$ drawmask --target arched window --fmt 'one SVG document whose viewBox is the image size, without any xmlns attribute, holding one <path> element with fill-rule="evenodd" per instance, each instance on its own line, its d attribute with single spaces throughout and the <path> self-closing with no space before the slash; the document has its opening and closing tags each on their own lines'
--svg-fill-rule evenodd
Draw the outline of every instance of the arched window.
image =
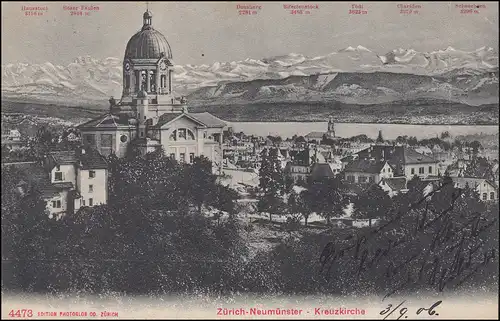
<svg viewBox="0 0 500 321">
<path fill-rule="evenodd" d="M 179 140 L 195 140 L 195 136 L 193 132 L 190 130 L 186 128 L 180 128 L 178 129 L 173 131 L 169 139 L 174 141 Z"/>
</svg>

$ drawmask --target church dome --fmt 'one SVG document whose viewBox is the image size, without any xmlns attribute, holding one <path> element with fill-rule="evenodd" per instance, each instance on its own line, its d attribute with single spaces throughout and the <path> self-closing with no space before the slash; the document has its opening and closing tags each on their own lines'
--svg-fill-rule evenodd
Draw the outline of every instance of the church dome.
<svg viewBox="0 0 500 321">
<path fill-rule="evenodd" d="M 146 11 L 143 16 L 143 26 L 141 30 L 131 37 L 127 44 L 125 54 L 125 59 L 129 58 L 132 59 L 158 59 L 164 56 L 169 59 L 172 59 L 172 53 L 171 48 L 164 35 L 153 28 L 151 24 L 152 20 L 152 15 L 150 11 Z"/>
</svg>

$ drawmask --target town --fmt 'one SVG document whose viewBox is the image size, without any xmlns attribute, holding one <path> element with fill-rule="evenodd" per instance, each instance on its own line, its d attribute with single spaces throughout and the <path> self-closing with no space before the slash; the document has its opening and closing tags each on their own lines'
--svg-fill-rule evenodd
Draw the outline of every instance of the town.
<svg viewBox="0 0 500 321">
<path fill-rule="evenodd" d="M 146 293 L 203 292 L 230 294 L 244 292 L 271 293 L 355 293 L 360 287 L 368 291 L 388 291 L 395 287 L 387 277 L 373 280 L 370 268 L 390 277 L 394 273 L 393 260 L 400 261 L 409 253 L 422 260 L 423 288 L 437 287 L 432 270 L 423 269 L 435 258 L 442 258 L 444 275 L 453 269 L 444 267 L 457 261 L 449 249 L 463 243 L 462 233 L 467 233 L 468 248 L 476 248 L 477 253 L 467 252 L 470 267 L 498 244 L 498 199 L 499 173 L 498 146 L 456 136 L 445 130 L 434 138 L 419 138 L 402 134 L 394 139 L 386 139 L 381 129 L 376 138 L 363 134 L 352 137 L 339 137 L 333 111 L 324 131 L 314 131 L 302 136 L 253 135 L 235 131 L 232 123 L 207 112 L 191 112 L 186 97 L 175 93 L 173 52 L 164 35 L 153 28 L 153 14 L 148 10 L 142 14 L 142 28 L 127 42 L 123 63 L 122 95 L 120 99 L 110 98 L 108 109 L 99 116 L 74 125 L 25 114 L 2 113 L 2 240 L 8 250 L 3 256 L 2 264 L 10 273 L 2 282 L 2 287 L 27 291 L 69 291 Z M 345 245 L 366 238 L 372 238 L 363 255 L 334 257 L 344 263 L 333 264 L 331 244 Z M 398 244 L 398 248 L 383 260 L 372 258 L 369 270 L 363 266 L 366 257 L 378 255 L 388 242 Z M 491 285 L 482 273 L 461 280 L 461 270 L 452 276 L 458 285 L 466 281 L 476 285 Z M 493 273 L 494 264 L 486 265 L 484 274 Z"/>
</svg>

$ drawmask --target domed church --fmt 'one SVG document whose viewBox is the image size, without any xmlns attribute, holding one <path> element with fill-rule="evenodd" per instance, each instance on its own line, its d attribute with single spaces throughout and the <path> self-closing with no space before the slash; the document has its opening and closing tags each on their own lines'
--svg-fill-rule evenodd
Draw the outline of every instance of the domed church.
<svg viewBox="0 0 500 321">
<path fill-rule="evenodd" d="M 131 37 L 127 44 L 123 61 L 123 86 L 122 97 L 118 102 L 111 98 L 109 112 L 78 126 L 82 136 L 83 144 L 96 149 L 104 156 L 114 154 L 119 157 L 123 157 L 130 152 L 137 152 L 143 154 L 153 151 L 162 146 L 166 154 L 181 162 L 192 162 L 194 157 L 203 155 L 210 159 L 218 171 L 222 165 L 222 142 L 223 130 L 228 124 L 209 113 L 189 113 L 186 99 L 176 95 L 173 86 L 173 56 L 171 48 L 165 36 L 153 28 L 151 11 L 147 10 L 143 15 L 143 24 L 141 29 Z"/>
</svg>

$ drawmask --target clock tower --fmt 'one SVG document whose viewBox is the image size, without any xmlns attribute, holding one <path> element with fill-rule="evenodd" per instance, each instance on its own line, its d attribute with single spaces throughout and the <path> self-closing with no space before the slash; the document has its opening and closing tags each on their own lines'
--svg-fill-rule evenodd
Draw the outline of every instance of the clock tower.
<svg viewBox="0 0 500 321">
<path fill-rule="evenodd" d="M 129 112 L 137 114 L 141 106 L 138 106 L 145 100 L 138 96 L 148 95 L 148 108 L 146 114 L 141 116 L 151 120 L 154 125 L 161 114 L 172 112 L 181 112 L 184 110 L 183 106 L 186 102 L 185 99 L 176 96 L 173 90 L 172 81 L 173 65 L 174 67 L 172 51 L 170 46 L 164 35 L 152 27 L 152 14 L 148 9 L 143 15 L 143 25 L 140 31 L 133 35 L 128 42 L 126 48 L 123 63 L 123 88 L 122 97 L 120 101 L 117 105 L 122 112 Z"/>
</svg>

